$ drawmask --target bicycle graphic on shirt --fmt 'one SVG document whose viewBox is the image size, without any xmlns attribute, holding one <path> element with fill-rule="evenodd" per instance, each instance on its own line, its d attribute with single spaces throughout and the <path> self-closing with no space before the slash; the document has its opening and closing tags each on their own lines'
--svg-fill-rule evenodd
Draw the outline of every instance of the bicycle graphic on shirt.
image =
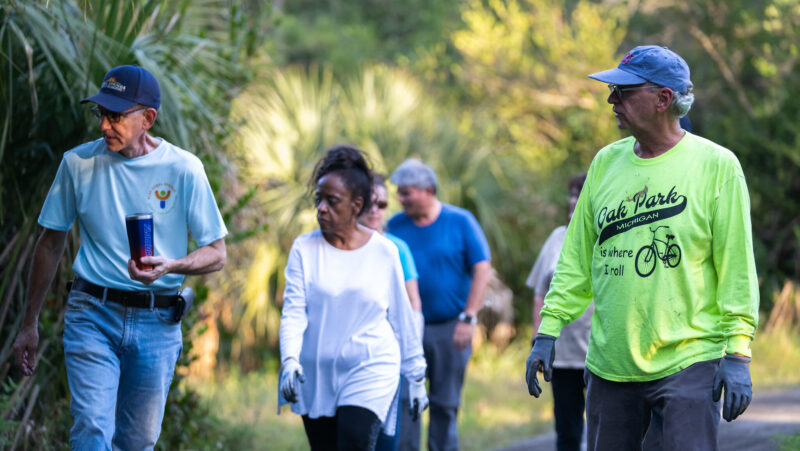
<svg viewBox="0 0 800 451">
<path fill-rule="evenodd" d="M 666 233 L 666 241 L 660 240 L 656 238 L 656 231 L 661 228 L 670 228 L 667 226 L 659 226 L 654 229 L 650 228 L 651 233 L 653 234 L 651 243 L 644 246 L 638 251 L 635 260 L 635 271 L 642 277 L 649 277 L 653 272 L 656 265 L 656 260 L 661 260 L 664 264 L 664 266 L 673 268 L 677 266 L 681 259 L 681 248 L 675 243 L 669 244 L 676 236 Z M 660 252 L 658 243 L 663 244 L 664 253 Z"/>
</svg>

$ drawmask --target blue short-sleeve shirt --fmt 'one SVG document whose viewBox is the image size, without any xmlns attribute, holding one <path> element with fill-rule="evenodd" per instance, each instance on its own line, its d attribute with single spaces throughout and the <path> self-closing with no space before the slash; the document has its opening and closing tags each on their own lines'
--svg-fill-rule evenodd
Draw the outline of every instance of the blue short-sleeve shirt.
<svg viewBox="0 0 800 451">
<path fill-rule="evenodd" d="M 419 288 L 425 323 L 438 323 L 454 319 L 465 307 L 472 279 L 472 267 L 479 262 L 490 260 L 490 252 L 487 240 L 475 217 L 467 210 L 443 203 L 439 217 L 432 224 L 422 227 L 415 225 L 410 217 L 400 212 L 388 222 L 388 230 L 406 242 L 410 249 L 419 273 Z"/>
<path fill-rule="evenodd" d="M 184 276 L 180 274 L 166 274 L 148 286 L 130 278 L 127 268 L 130 251 L 128 246 L 125 216 L 138 213 L 152 213 L 154 226 L 154 254 L 170 258 L 180 258 L 187 254 L 189 230 L 199 246 L 205 246 L 225 236 L 227 230 L 217 206 L 201 162 L 196 156 L 163 140 L 154 150 L 143 156 L 131 159 L 107 150 L 103 138 L 79 146 L 65 153 L 38 219 L 39 224 L 46 228 L 62 231 L 69 230 L 77 217 L 80 230 L 81 245 L 73 265 L 75 272 L 83 279 L 102 286 L 126 290 L 165 290 L 179 288 Z"/>
<path fill-rule="evenodd" d="M 414 280 L 418 279 L 418 273 L 414 261 L 413 256 L 407 244 L 400 238 L 390 233 L 386 233 L 386 237 L 395 244 L 396 247 L 398 248 L 405 281 Z"/>
</svg>

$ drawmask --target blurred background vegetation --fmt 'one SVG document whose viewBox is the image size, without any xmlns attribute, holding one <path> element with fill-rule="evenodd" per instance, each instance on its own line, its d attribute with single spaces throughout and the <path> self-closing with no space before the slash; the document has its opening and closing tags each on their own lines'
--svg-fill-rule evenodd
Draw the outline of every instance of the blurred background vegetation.
<svg viewBox="0 0 800 451">
<path fill-rule="evenodd" d="M 253 0 L 0 0 L 0 391 L 0 448 L 65 449 L 69 426 L 68 397 L 60 338 L 67 280 L 79 239 L 75 229 L 40 321 L 40 363 L 35 375 L 26 379 L 12 369 L 11 345 L 21 323 L 28 266 L 38 227 L 36 219 L 63 152 L 98 135 L 95 123 L 78 100 L 95 92 L 109 67 L 137 63 L 154 73 L 162 85 L 163 103 L 154 133 L 196 153 L 203 160 L 231 233 L 227 268 L 217 274 L 189 279 L 198 289 L 201 304 L 185 322 L 186 351 L 169 400 L 160 449 L 254 448 L 287 432 L 286 442 L 272 442 L 277 449 L 303 448 L 302 428 L 294 415 L 274 416 L 276 351 L 285 258 L 294 237 L 316 227 L 307 182 L 321 152 L 335 143 L 352 143 L 366 151 L 376 169 L 389 173 L 406 157 L 420 157 L 438 171 L 442 200 L 471 209 L 487 232 L 498 277 L 512 291 L 517 337 L 508 347 L 489 345 L 477 349 L 467 384 L 462 421 L 467 449 L 483 449 L 543 430 L 550 420 L 548 406 L 529 403 L 521 383 L 529 326 L 531 294 L 523 282 L 545 237 L 566 218 L 566 181 L 571 174 L 585 170 L 598 148 L 620 137 L 606 100 L 607 87 L 586 78 L 588 73 L 615 66 L 626 50 L 643 43 L 667 44 L 691 65 L 697 100 L 690 113 L 694 132 L 730 148 L 740 158 L 750 190 L 764 332 L 754 345 L 754 381 L 768 385 L 800 383 L 786 352 L 800 355 L 798 325 L 800 266 L 800 102 L 800 4 L 792 0 L 657 0 L 275 0 L 268 2 Z M 493 390 L 490 377 L 504 380 L 502 393 Z M 759 347 L 759 339 L 782 346 Z"/>
</svg>

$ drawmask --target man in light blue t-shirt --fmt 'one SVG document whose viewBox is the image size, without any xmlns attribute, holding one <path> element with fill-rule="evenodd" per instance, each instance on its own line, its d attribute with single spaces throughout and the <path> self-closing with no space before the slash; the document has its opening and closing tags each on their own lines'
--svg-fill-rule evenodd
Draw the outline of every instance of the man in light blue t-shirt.
<svg viewBox="0 0 800 451">
<path fill-rule="evenodd" d="M 472 339 L 477 318 L 491 274 L 490 251 L 484 234 L 473 215 L 466 210 L 440 202 L 436 196 L 437 182 L 434 170 L 417 160 L 409 159 L 402 163 L 392 175 L 391 180 L 398 188 L 398 196 L 404 210 L 389 221 L 388 230 L 406 242 L 411 250 L 419 275 L 419 288 L 425 325 L 423 344 L 430 386 L 430 416 L 428 446 L 431 451 L 458 449 L 457 415 L 464 376 L 471 351 Z M 419 423 L 409 425 L 404 417 L 399 449 L 419 449 Z"/>
<path fill-rule="evenodd" d="M 199 158 L 147 133 L 157 117 L 161 92 L 157 81 L 150 73 L 138 66 L 119 66 L 107 72 L 98 94 L 81 101 L 94 103 L 102 138 L 79 146 L 65 153 L 38 220 L 42 227 L 28 281 L 26 316 L 14 346 L 16 363 L 27 376 L 35 371 L 38 342 L 38 316 L 64 250 L 68 231 L 77 218 L 82 243 L 73 264 L 75 274 L 65 314 L 63 340 L 74 424 L 69 435 L 71 449 L 152 449 L 159 437 L 166 399 L 176 363 L 182 349 L 180 322 L 191 296 L 178 291 L 185 275 L 210 273 L 222 269 L 226 258 L 224 239 L 227 232 Z M 141 258 L 141 269 L 130 256 L 125 216 L 142 213 L 152 214 L 154 256 Z M 188 229 L 197 243 L 197 249 L 187 255 Z"/>
</svg>

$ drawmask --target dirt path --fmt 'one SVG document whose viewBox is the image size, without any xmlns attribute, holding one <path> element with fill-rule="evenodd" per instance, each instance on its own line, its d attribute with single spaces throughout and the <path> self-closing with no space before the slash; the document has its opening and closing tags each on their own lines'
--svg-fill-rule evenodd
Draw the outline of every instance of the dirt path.
<svg viewBox="0 0 800 451">
<path fill-rule="evenodd" d="M 752 404 L 740 418 L 730 423 L 723 421 L 720 426 L 719 439 L 720 451 L 777 451 L 779 440 L 777 434 L 791 435 L 800 432 L 800 387 L 795 387 L 790 389 L 760 392 L 756 392 Z M 551 432 L 526 439 L 508 447 L 502 448 L 497 451 L 555 451 L 555 433 Z"/>
</svg>

